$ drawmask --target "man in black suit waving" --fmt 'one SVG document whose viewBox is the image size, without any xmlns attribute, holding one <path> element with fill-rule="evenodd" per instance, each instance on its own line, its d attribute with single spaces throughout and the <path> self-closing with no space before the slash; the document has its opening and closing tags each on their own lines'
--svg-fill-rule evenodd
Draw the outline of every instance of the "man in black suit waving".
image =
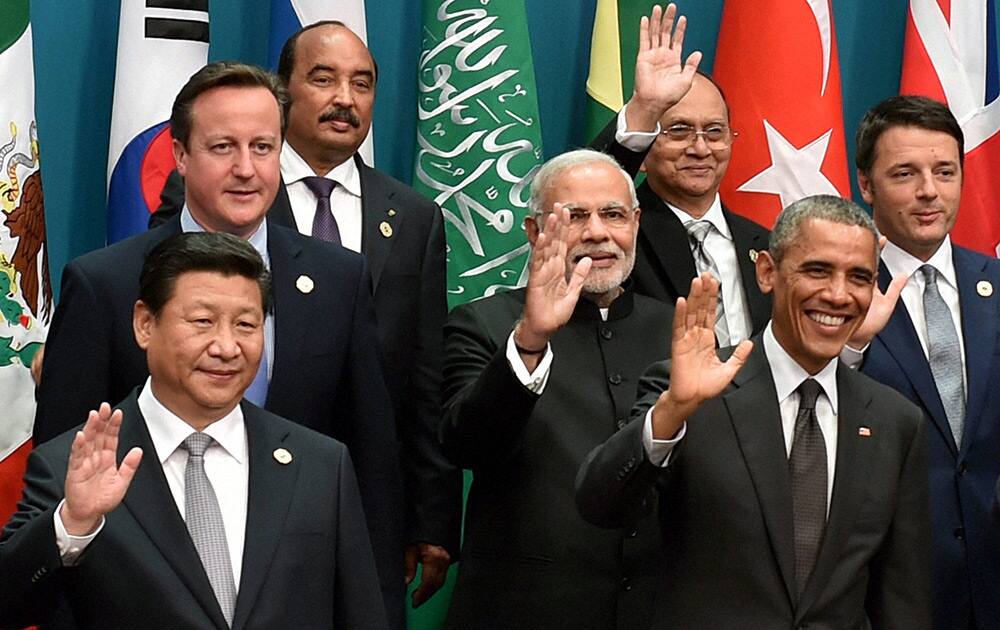
<svg viewBox="0 0 1000 630">
<path fill-rule="evenodd" d="M 591 453 L 577 478 L 577 503 L 584 517 L 598 525 L 619 526 L 648 511 L 650 494 L 657 490 L 665 556 L 655 627 L 715 627 L 930 628 L 929 511 L 925 434 L 921 411 L 899 394 L 838 362 L 839 353 L 870 307 L 877 268 L 877 237 L 870 217 L 852 202 L 822 195 L 795 202 L 779 215 L 768 249 L 756 261 L 760 288 L 773 295 L 773 318 L 762 335 L 738 345 L 724 363 L 716 352 L 713 331 L 717 283 L 705 274 L 693 281 L 689 298 L 677 300 L 671 360 L 653 365 L 640 385 L 640 397 L 629 425 Z"/>
</svg>

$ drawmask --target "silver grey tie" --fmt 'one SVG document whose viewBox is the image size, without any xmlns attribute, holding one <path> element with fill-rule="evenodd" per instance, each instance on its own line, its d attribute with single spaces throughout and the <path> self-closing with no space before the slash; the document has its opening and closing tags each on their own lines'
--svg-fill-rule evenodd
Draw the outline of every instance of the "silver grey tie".
<svg viewBox="0 0 1000 630">
<path fill-rule="evenodd" d="M 965 395 L 960 343 L 950 310 L 940 294 L 937 283 L 937 270 L 929 265 L 922 265 L 919 269 L 925 280 L 923 299 L 928 349 L 928 360 L 957 448 L 961 446 L 965 409 Z"/>
<path fill-rule="evenodd" d="M 725 309 L 722 291 L 722 278 L 716 263 L 704 246 L 706 237 L 713 227 L 710 221 L 701 220 L 688 222 L 685 226 L 690 239 L 695 266 L 699 275 L 704 272 L 709 272 L 720 284 L 715 325 L 715 333 L 720 347 L 730 346 L 730 336 L 725 314 Z"/>
<path fill-rule="evenodd" d="M 221 511 L 216 494 L 204 470 L 204 453 L 213 440 L 211 436 L 195 431 L 182 442 L 181 447 L 188 451 L 189 455 L 185 470 L 185 518 L 187 527 L 224 615 L 231 627 L 237 594 Z"/>
</svg>

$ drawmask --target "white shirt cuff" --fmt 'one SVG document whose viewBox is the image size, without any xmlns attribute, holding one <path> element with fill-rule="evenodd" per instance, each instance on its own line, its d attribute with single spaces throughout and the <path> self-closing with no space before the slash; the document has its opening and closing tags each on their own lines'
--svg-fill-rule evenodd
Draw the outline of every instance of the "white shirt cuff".
<svg viewBox="0 0 1000 630">
<path fill-rule="evenodd" d="M 617 126 L 615 139 L 619 144 L 633 152 L 642 152 L 648 150 L 653 143 L 660 132 L 661 128 L 658 121 L 654 131 L 649 132 L 645 131 L 627 131 L 626 112 L 627 105 L 620 110 L 617 119 Z"/>
<path fill-rule="evenodd" d="M 56 542 L 63 566 L 71 566 L 75 565 L 80 556 L 86 548 L 95 538 L 103 528 L 105 521 L 103 516 L 94 532 L 85 536 L 73 536 L 68 534 L 61 519 L 60 512 L 66 500 L 62 499 L 56 508 L 54 514 L 54 525 L 56 536 Z"/>
<path fill-rule="evenodd" d="M 845 344 L 840 354 L 840 358 L 843 363 L 853 370 L 857 370 L 860 366 L 864 357 L 864 354 L 870 346 L 870 343 L 865 345 L 862 349 L 856 350 Z"/>
<path fill-rule="evenodd" d="M 644 419 L 642 440 L 645 452 L 650 462 L 659 467 L 666 467 L 669 462 L 670 455 L 675 446 L 682 440 L 686 433 L 686 422 L 683 423 L 675 438 L 664 440 L 653 438 L 652 427 L 652 406 L 645 415 Z"/>
<path fill-rule="evenodd" d="M 544 390 L 550 371 L 553 355 L 550 344 L 547 344 L 542 358 L 533 372 L 529 373 L 514 343 L 514 335 L 512 330 L 508 338 L 506 346 L 506 358 L 515 375 L 524 386 L 534 393 L 540 395 Z"/>
</svg>

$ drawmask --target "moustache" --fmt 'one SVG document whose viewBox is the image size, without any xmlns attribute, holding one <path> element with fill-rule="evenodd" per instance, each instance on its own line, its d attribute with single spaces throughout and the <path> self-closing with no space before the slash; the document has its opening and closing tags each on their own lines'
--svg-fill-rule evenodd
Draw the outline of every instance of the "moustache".
<svg viewBox="0 0 1000 630">
<path fill-rule="evenodd" d="M 573 261 L 577 261 L 584 257 L 593 257 L 596 255 L 609 255 L 613 256 L 617 259 L 623 259 L 626 253 L 619 247 L 615 245 L 591 246 L 581 245 L 571 250 L 568 254 L 568 258 Z"/>
<path fill-rule="evenodd" d="M 340 107 L 336 107 L 323 113 L 318 122 L 323 123 L 334 121 L 346 122 L 356 128 L 360 127 L 360 121 L 355 112 L 348 108 Z"/>
</svg>

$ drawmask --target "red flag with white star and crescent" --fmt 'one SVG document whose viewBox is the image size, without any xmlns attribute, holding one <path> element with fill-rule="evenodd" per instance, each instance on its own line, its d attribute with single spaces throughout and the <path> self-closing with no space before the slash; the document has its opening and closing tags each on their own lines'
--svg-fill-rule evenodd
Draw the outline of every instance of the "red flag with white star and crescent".
<svg viewBox="0 0 1000 630">
<path fill-rule="evenodd" d="M 965 138 L 965 155 L 962 199 L 957 221 L 950 235 L 955 243 L 991 256 L 998 255 L 1000 239 L 1000 213 L 997 209 L 1000 196 L 1000 179 L 996 175 L 1000 166 L 1000 66 L 997 55 L 998 41 L 994 2 L 985 0 L 954 2 L 950 0 L 911 0 L 906 25 L 900 94 L 920 94 L 946 103 L 961 125 Z"/>
<path fill-rule="evenodd" d="M 730 1 L 724 6 L 713 75 L 723 89 L 730 107 L 732 127 L 737 133 L 728 170 L 720 189 L 723 203 L 731 210 L 770 228 L 781 209 L 803 197 L 819 193 L 850 197 L 850 185 L 843 124 L 840 76 L 833 17 L 829 0 L 761 0 L 756 2 Z"/>
</svg>

